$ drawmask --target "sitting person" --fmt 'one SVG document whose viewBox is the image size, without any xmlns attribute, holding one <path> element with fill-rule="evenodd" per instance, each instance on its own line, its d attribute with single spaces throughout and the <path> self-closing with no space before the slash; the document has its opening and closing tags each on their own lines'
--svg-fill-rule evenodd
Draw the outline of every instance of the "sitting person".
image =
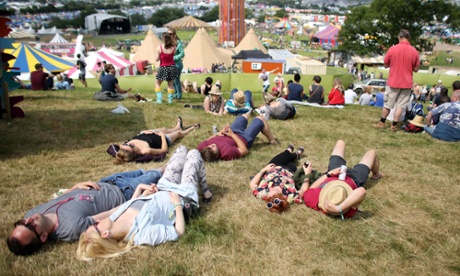
<svg viewBox="0 0 460 276">
<path fill-rule="evenodd" d="M 324 89 L 320 84 L 321 80 L 322 80 L 320 76 L 317 75 L 313 77 L 313 82 L 314 82 L 309 88 L 309 95 L 308 102 L 311 103 L 323 104 L 324 102 Z"/>
<path fill-rule="evenodd" d="M 247 113 L 252 111 L 253 104 L 252 99 L 252 94 L 248 89 L 244 92 L 235 88 L 231 91 L 230 98 L 225 104 L 224 110 L 224 114 L 238 115 Z"/>
<path fill-rule="evenodd" d="M 248 151 L 251 147 L 256 137 L 260 132 L 269 139 L 270 144 L 276 144 L 280 143 L 276 140 L 271 131 L 267 121 L 261 116 L 255 117 L 248 127 L 249 112 L 235 118 L 231 126 L 227 124 L 220 132 L 199 144 L 197 148 L 200 152 L 204 160 L 211 162 L 221 160 L 227 160 L 237 159 L 248 154 Z"/>
<path fill-rule="evenodd" d="M 55 89 L 58 90 L 69 90 L 74 89 L 74 85 L 73 84 L 71 85 L 66 81 L 63 80 L 63 76 L 60 74 L 59 74 L 56 76 L 57 80 L 55 84 Z"/>
<path fill-rule="evenodd" d="M 373 97 L 371 93 L 371 88 L 369 87 L 365 87 L 364 89 L 364 93 L 362 93 L 359 99 L 359 105 L 370 105 L 371 101 L 372 101 Z"/>
<path fill-rule="evenodd" d="M 296 169 L 294 162 L 299 159 L 304 151 L 304 147 L 299 147 L 295 153 L 293 145 L 289 145 L 288 148 L 270 160 L 270 162 L 253 177 L 250 183 L 250 187 L 254 196 L 262 199 L 265 201 L 270 212 L 280 213 L 286 210 L 291 203 L 302 203 L 302 200 L 295 187 L 293 176 Z"/>
<path fill-rule="evenodd" d="M 114 212 L 107 214 L 100 214 L 102 218 L 87 229 L 85 233 L 81 234 L 76 256 L 78 260 L 90 261 L 95 258 L 111 258 L 128 252 L 134 247 L 144 245 L 154 246 L 169 241 L 175 241 L 185 233 L 185 219 L 183 209 L 186 198 L 198 205 L 198 187 L 200 183 L 203 196 L 212 197 L 207 185 L 206 173 L 203 160 L 197 150 L 191 150 L 187 153 L 186 146 L 179 146 L 176 150 L 167 164 L 165 172 L 157 184 L 158 191 L 151 194 L 132 199 L 117 208 Z"/>
<path fill-rule="evenodd" d="M 276 96 L 277 93 L 273 92 L 271 94 L 267 94 L 264 98 L 266 105 L 260 108 L 256 109 L 262 111 L 261 115 L 265 115 L 265 119 L 269 119 L 271 117 L 281 120 L 285 120 L 290 119 L 294 117 L 296 113 L 296 108 L 292 104 L 288 102 L 282 97 L 278 98 Z"/>
<path fill-rule="evenodd" d="M 211 77 L 207 77 L 205 80 L 205 83 L 198 88 L 198 93 L 202 94 L 203 95 L 207 96 L 211 90 L 213 84 L 213 80 Z M 221 84 L 220 80 L 217 80 L 215 85 L 221 88 Z"/>
<path fill-rule="evenodd" d="M 37 63 L 35 66 L 35 71 L 34 71 L 30 73 L 30 77 L 31 89 L 34 90 L 52 90 L 54 86 L 53 81 L 54 75 L 47 73 L 43 72 L 44 67 L 41 63 Z"/>
<path fill-rule="evenodd" d="M 14 225 L 14 229 L 7 240 L 7 243 L 10 251 L 17 255 L 30 255 L 38 251 L 44 243 L 50 240 L 73 241 L 77 240 L 79 235 L 91 225 L 99 219 L 99 213 L 110 210 L 127 201 L 121 190 L 117 186 L 102 182 L 97 185 L 89 183 L 78 183 L 62 195 L 27 212 L 23 219 L 17 221 Z"/>
<path fill-rule="evenodd" d="M 280 95 L 280 97 L 284 97 L 282 98 L 286 99 L 288 98 L 289 90 L 288 88 L 291 83 L 293 83 L 293 80 L 288 80 L 287 84 L 283 89 Z"/>
<path fill-rule="evenodd" d="M 385 88 L 381 88 L 377 94 L 375 96 L 375 100 L 372 101 L 368 104 L 371 106 L 373 106 L 383 108 L 384 104 L 385 90 Z"/>
<path fill-rule="evenodd" d="M 192 131 L 200 127 L 200 124 L 195 124 L 189 127 L 185 128 L 182 127 L 182 120 L 179 116 L 176 126 L 171 129 L 161 128 L 141 131 L 138 135 L 135 135 L 132 139 L 125 142 L 120 145 L 114 161 L 115 164 L 121 164 L 132 161 L 136 158 L 138 154 L 145 154 L 156 155 L 168 152 L 169 148 L 176 140 L 184 137 Z"/>
<path fill-rule="evenodd" d="M 197 82 L 195 81 L 192 82 L 188 80 L 185 80 L 183 83 L 183 89 L 185 93 L 198 93 L 198 89 Z"/>
<path fill-rule="evenodd" d="M 300 82 L 301 79 L 300 74 L 296 73 L 294 76 L 294 82 L 289 84 L 288 85 L 288 91 L 287 100 L 290 101 L 302 101 L 305 97 L 304 93 L 304 89 Z"/>
<path fill-rule="evenodd" d="M 350 83 L 347 90 L 345 90 L 344 95 L 345 100 L 345 104 L 353 104 L 355 103 L 355 99 L 359 98 L 358 97 L 355 91 L 353 90 L 354 86 L 352 83 Z"/>
<path fill-rule="evenodd" d="M 111 64 L 107 64 L 104 69 L 106 73 L 106 75 L 102 78 L 101 79 L 101 92 L 104 93 L 110 93 L 112 99 L 113 98 L 117 98 L 120 100 L 122 100 L 126 98 L 131 98 L 136 99 L 135 95 L 128 93 L 133 89 L 129 88 L 126 90 L 122 89 L 119 84 L 117 78 L 115 77 L 116 71 L 115 67 Z"/>
<path fill-rule="evenodd" d="M 338 180 L 341 173 L 341 166 L 346 165 L 346 160 L 344 159 L 345 149 L 345 141 L 338 140 L 332 152 L 329 162 L 327 173 L 310 185 L 310 178 L 305 178 L 299 193 L 306 206 L 329 215 L 335 216 L 339 216 L 343 219 L 353 217 L 358 211 L 358 207 L 364 199 L 367 191 L 362 187 L 367 181 L 371 170 L 373 174 L 371 179 L 376 180 L 380 179 L 384 175 L 379 171 L 380 165 L 379 160 L 375 150 L 367 151 L 358 164 L 347 170 L 344 180 Z M 310 162 L 305 171 L 307 175 L 311 173 L 312 163 Z M 342 196 L 337 199 L 333 196 L 331 196 L 335 193 Z"/>
<path fill-rule="evenodd" d="M 436 93 L 433 99 L 433 101 L 431 105 L 427 107 L 428 112 L 429 111 L 438 106 L 447 102 L 451 102 L 451 98 L 448 95 L 448 88 L 444 87 L 442 87 L 440 93 Z"/>
<path fill-rule="evenodd" d="M 341 79 L 337 78 L 335 79 L 334 80 L 334 85 L 330 92 L 328 96 L 328 104 L 331 105 L 344 105 L 345 103 L 344 92 L 344 88 Z"/>
<path fill-rule="evenodd" d="M 434 108 L 430 111 L 426 117 L 427 126 L 425 126 L 425 131 L 435 138 L 445 141 L 455 142 L 460 141 L 460 89 L 452 93 L 451 101 L 440 105 Z"/>
<path fill-rule="evenodd" d="M 213 85 L 211 90 L 204 100 L 203 106 L 206 113 L 211 113 L 209 114 L 221 116 L 224 114 L 224 108 L 225 104 L 226 104 L 219 87 L 215 85 Z"/>
</svg>

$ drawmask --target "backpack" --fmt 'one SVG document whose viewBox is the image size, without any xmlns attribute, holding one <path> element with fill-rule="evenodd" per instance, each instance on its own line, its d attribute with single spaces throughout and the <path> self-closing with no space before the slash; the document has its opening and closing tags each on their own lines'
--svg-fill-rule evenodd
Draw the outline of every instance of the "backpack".
<svg viewBox="0 0 460 276">
<path fill-rule="evenodd" d="M 407 124 L 403 126 L 403 130 L 406 132 L 416 133 L 420 133 L 424 131 L 424 128 L 414 125 L 410 123 Z"/>
<path fill-rule="evenodd" d="M 406 120 L 410 120 L 414 119 L 416 115 L 418 115 L 424 117 L 425 115 L 423 109 L 423 105 L 420 103 L 412 103 L 412 106 L 409 112 L 406 113 L 405 121 Z"/>
</svg>

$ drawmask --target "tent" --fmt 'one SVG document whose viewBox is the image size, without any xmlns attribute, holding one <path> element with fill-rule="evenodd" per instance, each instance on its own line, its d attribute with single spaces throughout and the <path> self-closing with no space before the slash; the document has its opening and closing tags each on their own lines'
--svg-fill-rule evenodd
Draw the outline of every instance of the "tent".
<svg viewBox="0 0 460 276">
<path fill-rule="evenodd" d="M 336 46 L 339 44 L 338 43 L 337 39 L 340 28 L 337 27 L 333 25 L 329 25 L 323 30 L 313 35 L 313 37 L 318 39 L 319 40 L 319 44 L 327 43 L 331 43 L 331 44 Z"/>
<path fill-rule="evenodd" d="M 202 27 L 210 27 L 209 24 L 192 16 L 186 16 L 179 19 L 175 20 L 174 20 L 164 25 L 164 27 L 171 27 L 179 29 L 194 29 Z"/>
<path fill-rule="evenodd" d="M 62 37 L 59 33 L 56 33 L 54 37 L 51 39 L 49 43 L 68 43 L 68 41 Z"/>
<path fill-rule="evenodd" d="M 130 21 L 127 17 L 118 15 L 98 13 L 94 13 L 85 17 L 85 28 L 91 33 L 95 32 L 99 34 L 117 34 L 124 33 L 122 34 L 130 33 L 131 30 Z"/>
<path fill-rule="evenodd" d="M 96 71 L 100 69 L 97 64 L 99 62 L 105 61 L 109 64 L 113 64 L 116 70 L 116 74 L 120 76 L 133 75 L 137 75 L 137 68 L 134 62 L 132 62 L 127 59 L 123 57 L 117 56 L 111 53 L 109 49 L 103 48 L 95 52 L 89 52 L 88 57 L 86 57 L 85 61 L 87 65 L 86 67 L 86 71 L 95 73 Z M 74 67 L 66 73 L 73 78 L 78 78 L 78 68 Z"/>
<path fill-rule="evenodd" d="M 13 29 L 8 35 L 7 37 L 15 39 L 31 39 L 35 40 L 35 35 L 34 35 L 30 33 L 20 29 L 18 30 Z"/>
<path fill-rule="evenodd" d="M 75 65 L 73 62 L 67 60 L 46 52 L 32 47 L 28 44 L 24 43 L 14 43 L 13 45 L 16 49 L 8 49 L 4 51 L 9 53 L 16 57 L 16 59 L 9 61 L 9 67 L 15 67 L 20 68 L 19 72 L 23 73 L 27 73 L 35 71 L 35 64 L 41 63 L 46 71 L 53 72 L 61 72 L 71 68 Z"/>
<path fill-rule="evenodd" d="M 271 56 L 262 52 L 263 51 L 257 50 L 242 50 L 236 55 L 232 56 L 232 59 L 271 59 Z"/>
<path fill-rule="evenodd" d="M 185 56 L 183 62 L 184 68 L 188 68 L 194 71 L 201 71 L 205 69 L 210 70 L 213 63 L 223 63 L 227 67 L 231 65 L 231 58 L 232 52 L 226 49 L 220 49 L 216 47 L 215 43 L 212 43 L 209 38 L 207 38 L 208 35 L 205 30 L 202 28 L 198 29 L 196 33 L 188 45 L 185 49 Z"/>
<path fill-rule="evenodd" d="M 155 51 L 159 45 L 163 44 L 162 43 L 158 37 L 154 34 L 152 30 L 149 25 L 149 29 L 142 43 L 137 49 L 136 53 L 133 59 L 133 61 L 137 62 L 138 61 L 147 60 L 151 64 L 155 64 L 156 68 L 160 63 L 155 60 L 157 55 Z"/>
<path fill-rule="evenodd" d="M 257 36 L 253 29 L 251 28 L 246 34 L 238 45 L 238 46 L 234 48 L 234 53 L 238 53 L 243 50 L 259 50 L 266 54 L 268 53 L 267 49 L 263 46 L 262 42 Z"/>
<path fill-rule="evenodd" d="M 290 30 L 296 28 L 287 18 L 283 18 L 281 21 L 276 24 L 275 25 L 276 28 L 281 28 L 286 30 Z"/>
</svg>

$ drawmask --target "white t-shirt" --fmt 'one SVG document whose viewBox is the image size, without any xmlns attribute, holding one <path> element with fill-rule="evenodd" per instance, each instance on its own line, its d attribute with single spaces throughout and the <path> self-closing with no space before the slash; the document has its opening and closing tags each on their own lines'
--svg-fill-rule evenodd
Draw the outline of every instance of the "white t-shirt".
<svg viewBox="0 0 460 276">
<path fill-rule="evenodd" d="M 352 89 L 348 89 L 344 92 L 345 104 L 353 104 L 354 102 L 354 100 L 358 98 L 357 94 Z"/>
<path fill-rule="evenodd" d="M 264 72 L 266 73 L 260 73 L 259 75 L 259 79 L 262 79 L 263 81 L 263 85 L 270 85 L 269 75 L 270 73 L 268 72 Z"/>
</svg>

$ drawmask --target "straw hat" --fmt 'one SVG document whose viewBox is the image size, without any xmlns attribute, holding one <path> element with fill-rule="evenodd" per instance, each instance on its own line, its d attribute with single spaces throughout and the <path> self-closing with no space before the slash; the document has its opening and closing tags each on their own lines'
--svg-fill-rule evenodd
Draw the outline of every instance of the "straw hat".
<svg viewBox="0 0 460 276">
<path fill-rule="evenodd" d="M 322 209 L 324 210 L 324 203 L 326 199 L 332 204 L 337 205 L 341 204 L 350 194 L 352 192 L 352 188 L 346 183 L 342 181 L 338 180 L 334 180 L 332 181 L 327 183 L 322 189 L 320 193 L 319 198 L 318 206 Z"/>
<path fill-rule="evenodd" d="M 209 94 L 214 95 L 222 95 L 223 93 L 221 92 L 219 87 L 215 85 L 213 85 L 210 92 L 209 93 Z"/>
<path fill-rule="evenodd" d="M 409 120 L 407 121 L 413 125 L 421 127 L 424 127 L 425 124 L 423 122 L 424 117 L 419 115 L 416 115 L 414 119 L 413 120 Z"/>
<path fill-rule="evenodd" d="M 235 106 L 242 107 L 245 105 L 246 99 L 243 91 L 241 90 L 240 90 L 233 95 Z"/>
</svg>

